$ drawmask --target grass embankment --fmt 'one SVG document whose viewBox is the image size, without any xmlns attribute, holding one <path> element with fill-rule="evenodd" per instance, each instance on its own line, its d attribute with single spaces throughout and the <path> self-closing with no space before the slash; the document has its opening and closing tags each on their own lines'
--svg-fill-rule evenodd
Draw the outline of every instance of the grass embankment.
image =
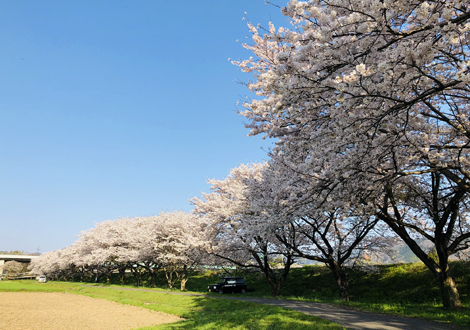
<svg viewBox="0 0 470 330">
<path fill-rule="evenodd" d="M 66 292 L 114 301 L 120 303 L 136 306 L 177 315 L 186 319 L 186 320 L 171 324 L 141 328 L 147 330 L 209 329 L 305 329 L 338 330 L 345 328 L 335 324 L 318 318 L 294 311 L 272 306 L 268 306 L 239 301 L 202 297 L 175 295 L 159 292 L 157 288 L 154 292 L 130 291 L 99 287 L 84 287 L 82 283 L 60 282 L 51 282 L 40 284 L 34 281 L 5 281 L 0 283 L 0 291 L 7 291 L 24 292 L 28 291 L 55 292 Z"/>
<path fill-rule="evenodd" d="M 433 275 L 422 263 L 374 266 L 375 271 L 350 271 L 350 302 L 345 302 L 338 299 L 337 288 L 333 277 L 329 269 L 323 266 L 307 266 L 292 270 L 283 287 L 282 294 L 279 298 L 331 303 L 368 311 L 440 321 L 470 328 L 470 262 L 452 262 L 451 267 L 451 272 L 458 288 L 463 305 L 463 309 L 453 310 L 443 310 L 438 283 Z M 244 274 L 249 288 L 255 288 L 255 292 L 248 292 L 246 296 L 257 296 L 270 297 L 270 291 L 264 277 L 258 274 Z M 201 291 L 207 289 L 207 284 L 217 281 L 215 274 L 207 274 L 192 278 L 187 284 L 188 290 Z"/>
</svg>

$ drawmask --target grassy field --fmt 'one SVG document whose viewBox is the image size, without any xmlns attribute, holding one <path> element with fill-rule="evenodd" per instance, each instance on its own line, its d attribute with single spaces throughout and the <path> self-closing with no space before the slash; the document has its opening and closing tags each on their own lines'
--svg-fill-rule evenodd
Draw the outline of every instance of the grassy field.
<svg viewBox="0 0 470 330">
<path fill-rule="evenodd" d="M 268 306 L 239 301 L 225 300 L 201 297 L 174 295 L 161 292 L 157 289 L 153 292 L 129 291 L 115 290 L 111 288 L 95 287 L 82 287 L 83 283 L 57 282 L 51 282 L 40 284 L 34 281 L 2 281 L 0 285 L 0 291 L 12 291 L 19 292 L 36 291 L 45 292 L 52 291 L 67 292 L 114 301 L 120 303 L 136 306 L 177 315 L 186 319 L 186 320 L 171 324 L 141 328 L 142 330 L 181 329 L 274 329 L 304 329 L 339 330 L 344 328 L 335 324 L 318 318 L 294 311 L 272 306 Z"/>
<path fill-rule="evenodd" d="M 330 271 L 325 266 L 306 266 L 302 268 L 293 269 L 285 283 L 280 298 L 331 303 L 369 311 L 441 321 L 470 328 L 470 262 L 451 263 L 451 271 L 458 287 L 464 308 L 457 310 L 443 310 L 440 298 L 440 293 L 436 280 L 423 264 L 418 263 L 412 264 L 390 265 L 377 266 L 374 271 L 364 271 L 356 270 L 350 272 L 350 302 L 344 302 L 337 298 L 337 289 Z M 0 283 L 0 290 L 28 290 L 67 291 L 116 301 L 170 313 L 187 318 L 184 322 L 157 328 L 161 329 L 217 329 L 231 328 L 240 329 L 339 329 L 342 328 L 297 312 L 269 306 L 264 306 L 242 302 L 183 296 L 168 295 L 157 291 L 166 289 L 163 277 L 159 282 L 161 286 L 155 289 L 155 293 L 113 290 L 98 288 L 81 287 L 79 283 L 63 282 L 49 282 L 45 286 L 30 281 L 20 282 Z M 269 287 L 262 274 L 241 272 L 247 282 L 250 290 L 244 296 L 271 297 Z M 190 278 L 186 286 L 188 291 L 207 293 L 207 285 L 217 282 L 220 274 L 216 272 L 207 272 Z M 128 285 L 132 288 L 132 278 L 128 278 Z M 111 283 L 119 281 L 116 277 Z"/>
<path fill-rule="evenodd" d="M 293 269 L 285 283 L 280 298 L 320 302 L 326 302 L 368 311 L 413 317 L 446 322 L 470 328 L 470 262 L 453 262 L 451 266 L 451 271 L 458 288 L 464 308 L 457 310 L 447 310 L 443 309 L 438 285 L 434 277 L 422 263 L 377 266 L 374 272 L 357 271 L 350 271 L 350 302 L 345 302 L 338 299 L 336 285 L 329 269 L 323 266 L 305 266 L 301 268 Z M 261 274 L 244 274 L 249 287 L 257 289 L 253 292 L 248 292 L 247 296 L 271 297 L 269 287 Z M 217 274 L 207 273 L 190 279 L 187 284 L 188 290 L 197 291 L 203 291 L 207 289 L 207 284 L 217 281 Z"/>
</svg>

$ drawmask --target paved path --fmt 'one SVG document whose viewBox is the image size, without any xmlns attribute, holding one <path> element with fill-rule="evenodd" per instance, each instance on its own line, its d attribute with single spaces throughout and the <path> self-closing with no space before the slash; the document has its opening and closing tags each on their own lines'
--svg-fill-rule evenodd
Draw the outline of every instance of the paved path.
<svg viewBox="0 0 470 330">
<path fill-rule="evenodd" d="M 211 295 L 190 293 L 151 290 L 132 288 L 107 287 L 112 289 L 164 293 L 179 295 L 198 296 L 210 298 L 239 300 L 262 304 L 278 306 L 291 309 L 328 320 L 341 325 L 349 329 L 358 330 L 435 330 L 463 329 L 459 327 L 437 322 L 423 320 L 415 318 L 410 318 L 365 312 L 343 308 L 333 305 L 322 303 L 305 302 L 300 301 L 251 297 L 233 296 L 228 294 L 222 295 Z M 82 285 L 92 287 L 101 287 L 92 285 Z"/>
</svg>

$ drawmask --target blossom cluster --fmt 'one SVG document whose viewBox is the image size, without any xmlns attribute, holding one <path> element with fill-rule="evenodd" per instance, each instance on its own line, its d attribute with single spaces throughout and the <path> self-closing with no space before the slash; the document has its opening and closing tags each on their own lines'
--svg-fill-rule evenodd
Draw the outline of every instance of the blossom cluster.
<svg viewBox="0 0 470 330">
<path fill-rule="evenodd" d="M 104 275 L 109 276 L 113 272 L 123 273 L 127 270 L 139 275 L 143 269 L 152 272 L 163 270 L 170 275 L 181 276 L 180 271 L 186 271 L 197 264 L 201 256 L 199 252 L 204 244 L 200 229 L 201 224 L 198 218 L 191 214 L 183 212 L 173 212 L 171 213 L 162 213 L 157 216 L 130 218 L 121 218 L 112 221 L 108 220 L 97 224 L 96 227 L 81 233 L 75 243 L 63 249 L 45 253 L 37 258 L 33 259 L 30 267 L 33 274 L 42 274 L 54 277 L 64 276 L 73 278 L 78 276 L 82 281 L 84 276 L 100 277 Z"/>
</svg>

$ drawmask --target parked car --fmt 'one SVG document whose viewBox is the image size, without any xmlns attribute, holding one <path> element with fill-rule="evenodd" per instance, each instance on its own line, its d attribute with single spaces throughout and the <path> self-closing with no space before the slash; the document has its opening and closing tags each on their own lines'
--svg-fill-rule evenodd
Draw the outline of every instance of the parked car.
<svg viewBox="0 0 470 330">
<path fill-rule="evenodd" d="M 247 289 L 247 286 L 243 277 L 222 277 L 224 278 L 220 278 L 219 282 L 216 284 L 212 284 L 208 286 L 208 291 L 211 292 L 219 292 L 220 294 L 229 292 L 230 293 L 240 292 L 241 293 L 245 293 Z"/>
<path fill-rule="evenodd" d="M 45 275 L 42 275 L 38 277 L 38 282 L 41 283 L 46 283 L 47 281 L 47 279 Z"/>
</svg>

